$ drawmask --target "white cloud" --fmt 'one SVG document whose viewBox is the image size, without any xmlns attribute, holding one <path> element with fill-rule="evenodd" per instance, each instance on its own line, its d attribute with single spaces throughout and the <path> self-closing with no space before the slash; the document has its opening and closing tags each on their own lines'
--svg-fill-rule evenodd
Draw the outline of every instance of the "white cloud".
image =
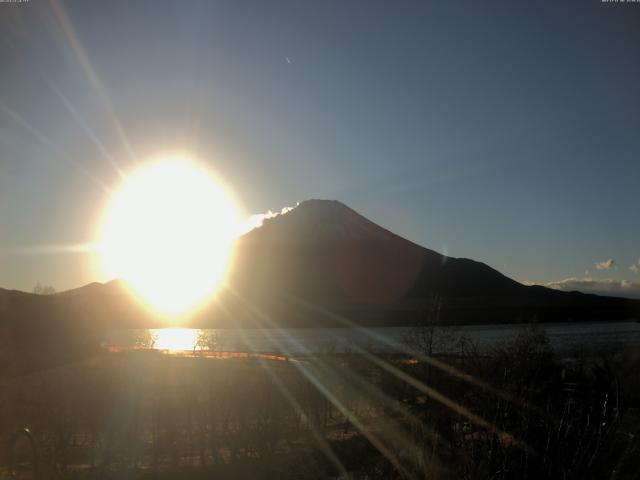
<svg viewBox="0 0 640 480">
<path fill-rule="evenodd" d="M 621 280 L 609 278 L 599 279 L 586 277 L 582 278 L 572 277 L 561 280 L 549 282 L 545 286 L 553 289 L 565 291 L 580 291 L 584 293 L 590 293 L 602 295 L 616 296 L 634 298 L 640 298 L 640 284 L 626 280 Z"/>
<path fill-rule="evenodd" d="M 300 204 L 298 203 L 294 206 L 290 206 L 282 208 L 278 213 L 278 211 L 274 212 L 271 210 L 265 213 L 255 214 L 249 216 L 242 226 L 240 230 L 240 235 L 246 234 L 250 231 L 263 225 L 264 221 L 289 212 L 295 208 Z"/>
<path fill-rule="evenodd" d="M 615 261 L 613 259 L 610 259 L 603 261 L 595 264 L 595 268 L 598 270 L 609 270 L 613 269 L 615 265 Z"/>
</svg>

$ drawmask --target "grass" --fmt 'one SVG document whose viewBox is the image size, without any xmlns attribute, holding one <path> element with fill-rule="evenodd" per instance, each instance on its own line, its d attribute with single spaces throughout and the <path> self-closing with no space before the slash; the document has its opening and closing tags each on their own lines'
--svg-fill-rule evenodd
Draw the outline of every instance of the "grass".
<svg viewBox="0 0 640 480">
<path fill-rule="evenodd" d="M 40 472 L 43 478 L 447 478 L 634 478 L 640 446 L 636 437 L 640 427 L 640 358 L 633 352 L 583 356 L 568 364 L 555 358 L 543 333 L 532 328 L 508 344 L 497 346 L 490 355 L 478 355 L 470 345 L 456 357 L 430 357 L 418 348 L 414 357 L 375 355 L 368 352 L 300 357 L 204 354 L 187 356 L 167 355 L 151 351 L 83 351 L 56 361 L 40 350 L 27 359 L 4 369 L 0 384 L 0 430 L 4 446 L 11 431 L 28 425 L 37 439 Z"/>
</svg>

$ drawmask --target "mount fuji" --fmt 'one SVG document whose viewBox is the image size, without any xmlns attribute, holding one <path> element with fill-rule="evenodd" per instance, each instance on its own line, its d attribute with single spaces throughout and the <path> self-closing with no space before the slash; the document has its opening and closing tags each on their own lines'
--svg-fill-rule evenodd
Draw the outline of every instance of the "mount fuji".
<svg viewBox="0 0 640 480">
<path fill-rule="evenodd" d="M 527 286 L 507 277 L 489 266 L 470 259 L 448 257 L 409 241 L 372 222 L 340 202 L 331 200 L 307 200 L 285 213 L 269 218 L 237 240 L 231 269 L 226 284 L 208 306 L 189 319 L 190 326 L 228 326 L 261 327 L 288 326 L 411 325 L 427 321 L 448 324 L 504 323 L 538 321 L 605 320 L 640 318 L 640 301 L 572 292 L 563 292 L 539 286 Z M 44 296 L 0 289 L 0 325 L 15 324 L 56 326 L 60 324 L 83 328 L 111 328 L 161 326 L 162 322 L 141 308 L 119 280 L 103 284 L 95 283 L 54 295 Z"/>
</svg>

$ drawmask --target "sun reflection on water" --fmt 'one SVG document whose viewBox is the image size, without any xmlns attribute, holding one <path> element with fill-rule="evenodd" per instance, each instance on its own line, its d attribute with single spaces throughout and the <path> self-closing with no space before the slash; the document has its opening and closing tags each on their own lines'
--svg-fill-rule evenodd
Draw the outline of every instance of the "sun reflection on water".
<svg viewBox="0 0 640 480">
<path fill-rule="evenodd" d="M 167 329 L 155 329 L 151 331 L 154 340 L 153 345 L 154 349 L 173 351 L 195 350 L 198 340 L 198 330 L 194 329 L 180 328 L 169 328 Z"/>
</svg>

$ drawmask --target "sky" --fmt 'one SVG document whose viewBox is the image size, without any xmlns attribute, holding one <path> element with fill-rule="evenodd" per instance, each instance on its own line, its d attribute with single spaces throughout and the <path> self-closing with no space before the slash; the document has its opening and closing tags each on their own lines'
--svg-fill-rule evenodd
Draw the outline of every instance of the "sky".
<svg viewBox="0 0 640 480">
<path fill-rule="evenodd" d="M 246 214 L 278 210 L 309 198 L 338 199 L 377 223 L 417 243 L 450 256 L 474 258 L 519 281 L 640 296 L 640 223 L 637 216 L 640 197 L 640 3 L 604 3 L 599 0 L 559 1 L 254 1 L 31 1 L 0 4 L 0 287 L 31 291 L 38 281 L 63 291 L 99 279 L 83 244 L 93 241 L 100 216 L 122 172 L 166 151 L 190 152 L 222 178 Z"/>
</svg>

